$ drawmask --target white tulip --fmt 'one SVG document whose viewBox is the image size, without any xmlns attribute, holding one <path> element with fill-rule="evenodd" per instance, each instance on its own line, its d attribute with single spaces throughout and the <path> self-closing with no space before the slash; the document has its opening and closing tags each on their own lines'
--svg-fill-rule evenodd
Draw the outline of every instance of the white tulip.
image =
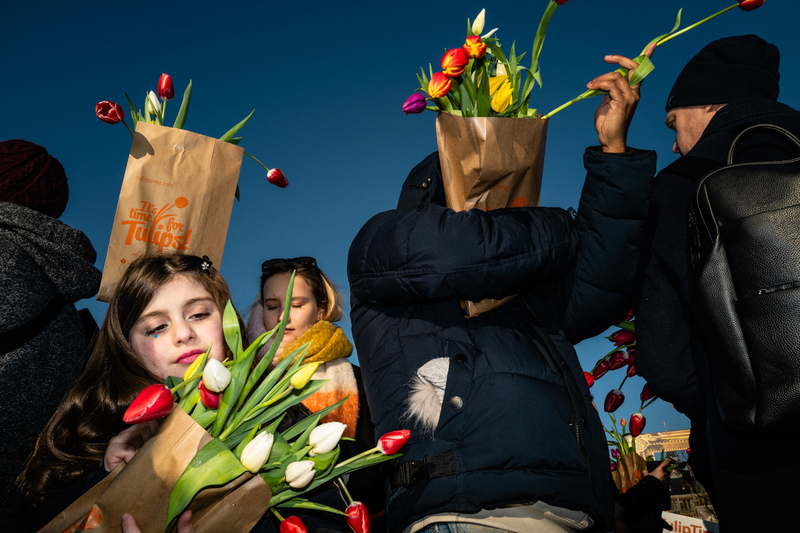
<svg viewBox="0 0 800 533">
<path fill-rule="evenodd" d="M 486 39 L 490 37 L 497 31 L 498 31 L 498 28 L 494 28 L 481 37 L 482 40 Z"/>
<path fill-rule="evenodd" d="M 293 488 L 299 489 L 303 488 L 309 484 L 313 478 L 315 473 L 314 468 L 314 462 L 310 460 L 301 461 L 290 463 L 287 467 L 285 473 L 286 482 Z"/>
<path fill-rule="evenodd" d="M 485 9 L 483 9 L 475 19 L 472 25 L 472 35 L 479 35 L 483 29 L 485 24 Z"/>
<path fill-rule="evenodd" d="M 311 433 L 309 437 L 309 444 L 313 446 L 309 454 L 311 456 L 327 453 L 335 448 L 347 426 L 339 422 L 331 422 L 318 425 Z"/>
<path fill-rule="evenodd" d="M 215 359 L 209 359 L 206 364 L 203 374 L 203 384 L 207 390 L 217 393 L 224 391 L 231 381 L 231 372 L 221 363 Z"/>
<path fill-rule="evenodd" d="M 148 112 L 154 115 L 158 115 L 160 113 L 161 105 L 159 100 L 157 96 L 154 91 L 149 91 L 148 96 L 146 103 Z"/>
<path fill-rule="evenodd" d="M 257 473 L 266 462 L 269 457 L 274 441 L 274 435 L 266 432 L 261 432 L 246 445 L 242 452 L 241 461 L 246 468 L 253 473 Z"/>
</svg>

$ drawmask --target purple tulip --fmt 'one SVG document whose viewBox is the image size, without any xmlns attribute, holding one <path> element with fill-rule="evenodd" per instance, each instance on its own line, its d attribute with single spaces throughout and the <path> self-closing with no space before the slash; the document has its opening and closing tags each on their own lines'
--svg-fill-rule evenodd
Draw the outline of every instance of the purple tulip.
<svg viewBox="0 0 800 533">
<path fill-rule="evenodd" d="M 616 471 L 617 467 L 617 464 L 615 462 L 611 462 L 610 464 L 610 468 L 612 472 Z"/>
<path fill-rule="evenodd" d="M 421 93 L 415 92 L 407 99 L 403 105 L 403 110 L 404 114 L 416 114 L 420 113 L 425 110 L 426 106 L 426 101 L 425 96 Z"/>
<path fill-rule="evenodd" d="M 617 410 L 622 404 L 625 398 L 623 393 L 618 389 L 612 389 L 605 398 L 604 407 L 605 412 L 613 412 Z"/>
<path fill-rule="evenodd" d="M 610 370 L 610 366 L 608 361 L 604 359 L 597 367 L 593 372 L 592 375 L 596 381 L 604 375 Z"/>
<path fill-rule="evenodd" d="M 619 459 L 621 455 L 621 454 L 618 448 L 615 448 L 611 450 L 611 456 L 615 459 Z"/>
</svg>

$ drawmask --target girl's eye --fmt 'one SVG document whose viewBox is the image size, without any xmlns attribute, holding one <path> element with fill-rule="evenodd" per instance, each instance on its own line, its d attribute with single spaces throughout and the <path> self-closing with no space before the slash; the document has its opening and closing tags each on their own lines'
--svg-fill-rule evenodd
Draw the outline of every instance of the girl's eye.
<svg viewBox="0 0 800 533">
<path fill-rule="evenodd" d="M 200 313 L 196 313 L 190 316 L 190 319 L 196 321 L 203 320 L 211 315 L 211 311 L 205 311 Z"/>
<path fill-rule="evenodd" d="M 157 334 L 163 331 L 167 328 L 167 324 L 163 324 L 159 325 L 154 328 L 147 330 L 144 331 L 144 336 L 150 336 L 154 334 Z"/>
<path fill-rule="evenodd" d="M 274 311 L 276 310 L 280 308 L 277 306 L 267 306 L 266 309 L 270 311 Z"/>
</svg>

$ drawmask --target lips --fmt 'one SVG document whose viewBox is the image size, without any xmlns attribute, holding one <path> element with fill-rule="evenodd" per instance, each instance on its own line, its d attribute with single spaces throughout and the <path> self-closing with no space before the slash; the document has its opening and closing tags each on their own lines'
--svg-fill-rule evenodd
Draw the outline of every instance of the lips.
<svg viewBox="0 0 800 533">
<path fill-rule="evenodd" d="M 183 354 L 177 359 L 176 364 L 190 364 L 196 360 L 198 356 L 204 353 L 204 351 L 198 349 L 187 352 Z"/>
</svg>

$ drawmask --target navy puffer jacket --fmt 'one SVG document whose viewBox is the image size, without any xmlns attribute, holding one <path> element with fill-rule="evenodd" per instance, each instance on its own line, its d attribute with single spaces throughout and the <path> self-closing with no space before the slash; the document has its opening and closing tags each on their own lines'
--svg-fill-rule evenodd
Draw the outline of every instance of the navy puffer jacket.
<svg viewBox="0 0 800 533">
<path fill-rule="evenodd" d="M 434 153 L 413 169 L 404 185 L 398 209 L 376 215 L 362 228 L 350 248 L 348 268 L 352 300 L 352 328 L 377 436 L 403 427 L 413 431 L 400 462 L 434 457 L 425 477 L 403 484 L 390 481 L 386 510 L 390 532 L 396 532 L 429 515 L 445 512 L 467 513 L 509 504 L 538 501 L 588 513 L 599 527 L 611 522 L 613 505 L 606 440 L 572 344 L 599 333 L 625 314 L 628 294 L 633 288 L 640 236 L 647 209 L 647 196 L 655 169 L 655 152 L 633 151 L 612 155 L 588 148 L 584 159 L 588 174 L 578 213 L 556 208 L 522 208 L 459 212 L 445 208 L 438 158 Z M 436 358 L 447 358 L 449 366 L 441 409 L 433 434 L 421 430 L 406 413 L 410 385 L 420 367 Z M 459 300 L 497 298 L 520 294 L 500 308 L 466 320 Z"/>
</svg>

